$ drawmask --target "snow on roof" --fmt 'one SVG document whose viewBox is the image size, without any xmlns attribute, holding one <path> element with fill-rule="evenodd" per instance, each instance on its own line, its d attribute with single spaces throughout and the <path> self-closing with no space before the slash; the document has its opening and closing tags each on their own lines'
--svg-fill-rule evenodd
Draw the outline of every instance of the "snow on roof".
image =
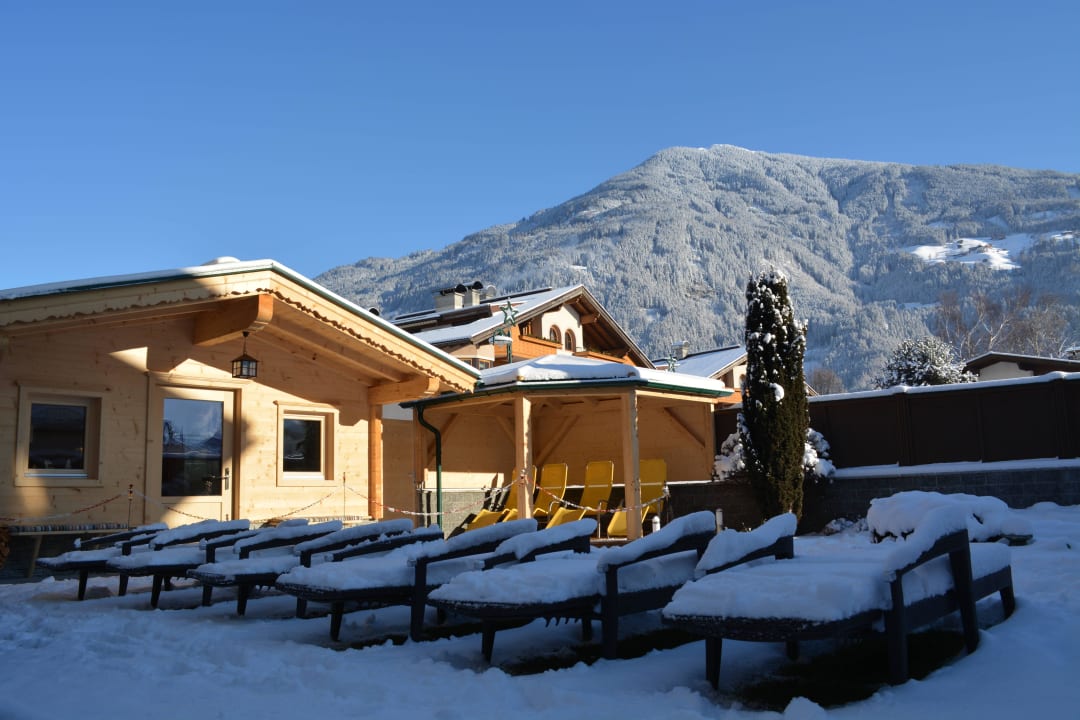
<svg viewBox="0 0 1080 720">
<path fill-rule="evenodd" d="M 1070 373 L 1055 371 L 1043 374 L 1027 377 L 929 386 L 913 386 L 899 385 L 888 388 L 808 397 L 808 402 L 831 402 L 862 399 L 899 394 L 923 394 L 960 391 L 979 391 L 989 386 L 1001 387 L 1005 386 L 1051 382 L 1062 379 L 1073 380 L 1080 379 L 1080 372 Z"/>
<path fill-rule="evenodd" d="M 558 353 L 499 366 L 481 371 L 479 390 L 518 384 L 558 383 L 573 384 L 610 381 L 615 384 L 629 382 L 660 386 L 691 392 L 718 394 L 730 394 L 730 389 L 721 381 L 701 377 L 637 367 L 615 362 Z"/>
<path fill-rule="evenodd" d="M 713 377 L 737 362 L 746 356 L 746 349 L 740 346 L 729 347 L 689 354 L 684 358 L 680 359 L 676 358 L 675 372 L 706 377 Z M 657 369 L 667 370 L 670 358 L 652 360 Z"/>
<path fill-rule="evenodd" d="M 964 365 L 964 369 L 970 371 L 976 371 L 997 363 L 1014 363 L 1018 365 L 1034 365 L 1040 367 L 1051 367 L 1062 372 L 1067 372 L 1080 370 L 1080 360 L 1021 354 L 990 351 L 977 356 L 967 361 Z"/>
<path fill-rule="evenodd" d="M 413 334 L 401 329 L 394 324 L 367 309 L 361 307 L 284 265 L 270 259 L 242 261 L 229 257 L 221 257 L 197 266 L 35 285 L 8 289 L 0 289 L 0 302 L 40 296 L 64 294 L 127 286 L 157 283 L 169 280 L 212 277 L 267 270 L 278 274 L 317 294 L 332 303 L 383 328 L 404 340 L 475 376 L 476 370 L 466 363 Z"/>
<path fill-rule="evenodd" d="M 202 265 L 137 273 L 89 278 L 25 286 L 8 289 L 0 289 L 0 300 L 8 300 L 39 296 L 71 293 L 115 287 L 153 283 L 171 279 L 207 277 L 263 270 L 274 270 L 307 283 L 311 281 L 286 267 L 269 259 L 242 261 L 232 258 L 219 258 Z"/>
<path fill-rule="evenodd" d="M 458 341 L 470 341 L 478 337 L 493 333 L 504 324 L 504 315 L 500 310 L 509 302 L 515 314 L 519 319 L 580 289 L 582 286 L 576 285 L 497 297 L 484 300 L 479 305 L 491 307 L 493 313 L 464 324 L 438 327 L 427 330 L 418 329 L 412 334 L 434 345 Z M 407 321 L 411 324 L 424 319 L 436 320 L 448 313 L 431 310 L 426 312 L 406 314 L 395 318 L 395 322 Z"/>
</svg>

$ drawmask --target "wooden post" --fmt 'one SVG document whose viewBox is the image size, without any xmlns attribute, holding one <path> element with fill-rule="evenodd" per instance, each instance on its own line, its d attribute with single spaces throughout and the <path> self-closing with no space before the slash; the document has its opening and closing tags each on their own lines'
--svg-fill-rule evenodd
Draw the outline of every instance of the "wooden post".
<svg viewBox="0 0 1080 720">
<path fill-rule="evenodd" d="M 624 505 L 627 509 L 626 516 L 627 540 L 639 539 L 643 534 L 641 513 L 640 458 L 638 439 L 638 401 L 636 391 L 630 388 L 622 397 L 623 445 L 624 497 Z"/>
<path fill-rule="evenodd" d="M 524 394 L 520 394 L 515 397 L 514 405 L 515 415 L 515 462 L 516 472 L 520 474 L 514 481 L 524 478 L 524 482 L 518 484 L 516 489 L 517 493 L 519 518 L 533 518 L 532 495 L 532 488 L 533 476 L 531 470 L 533 463 L 533 457 L 531 417 L 531 402 Z"/>
<path fill-rule="evenodd" d="M 417 418 L 417 412 L 414 408 L 413 413 L 412 433 L 413 447 L 413 490 L 412 495 L 414 504 L 413 511 L 419 513 L 425 510 L 423 500 L 423 489 L 426 483 L 426 476 L 428 461 L 428 438 L 431 434 L 421 426 Z M 416 524 L 425 527 L 428 523 L 421 519 Z"/>
<path fill-rule="evenodd" d="M 368 442 L 368 515 L 372 518 L 378 520 L 384 517 L 383 492 L 384 485 L 383 470 L 383 428 L 382 405 L 373 405 L 370 412 Z"/>
</svg>

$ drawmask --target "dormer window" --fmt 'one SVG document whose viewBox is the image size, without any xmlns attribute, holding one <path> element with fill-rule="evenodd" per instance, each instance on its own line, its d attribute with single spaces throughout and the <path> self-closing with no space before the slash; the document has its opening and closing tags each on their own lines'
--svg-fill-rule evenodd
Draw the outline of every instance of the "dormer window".
<svg viewBox="0 0 1080 720">
<path fill-rule="evenodd" d="M 548 339 L 553 342 L 560 345 L 562 344 L 562 339 L 560 331 L 557 326 L 552 326 L 549 331 L 549 335 Z"/>
<path fill-rule="evenodd" d="M 577 349 L 576 339 L 573 331 L 568 329 L 564 335 L 564 349 L 571 352 L 575 352 Z"/>
</svg>

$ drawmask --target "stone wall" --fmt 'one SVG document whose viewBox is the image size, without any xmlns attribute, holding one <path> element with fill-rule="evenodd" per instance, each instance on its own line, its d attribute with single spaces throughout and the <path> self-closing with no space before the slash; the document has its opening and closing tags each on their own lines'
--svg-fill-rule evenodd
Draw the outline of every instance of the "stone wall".
<svg viewBox="0 0 1080 720">
<path fill-rule="evenodd" d="M 1062 505 L 1080 505 L 1080 463 L 1043 467 L 968 470 L 947 472 L 929 471 L 920 474 L 916 468 L 905 468 L 903 473 L 888 475 L 877 472 L 859 476 L 858 469 L 845 470 L 840 477 L 809 482 L 805 486 L 804 511 L 799 532 L 817 532 L 834 519 L 857 519 L 865 516 L 871 499 L 909 490 L 919 490 L 998 497 L 1014 508 L 1025 508 L 1039 502 L 1052 502 Z M 744 529 L 755 527 L 763 521 L 750 486 L 746 480 L 672 485 L 670 507 L 677 516 L 700 509 L 721 510 L 725 527 Z"/>
</svg>

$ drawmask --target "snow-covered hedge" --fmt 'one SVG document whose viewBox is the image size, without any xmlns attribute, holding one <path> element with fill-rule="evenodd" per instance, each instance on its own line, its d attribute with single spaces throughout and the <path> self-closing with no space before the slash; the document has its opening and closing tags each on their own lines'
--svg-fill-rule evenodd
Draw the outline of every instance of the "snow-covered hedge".
<svg viewBox="0 0 1080 720">
<path fill-rule="evenodd" d="M 829 445 L 822 434 L 812 428 L 808 428 L 806 442 L 804 446 L 803 466 L 808 477 L 819 478 L 831 477 L 836 472 L 829 456 Z M 719 454 L 715 457 L 713 479 L 719 481 L 729 480 L 734 476 L 742 473 L 745 469 L 742 444 L 738 432 L 729 435 L 721 445 Z"/>
</svg>

